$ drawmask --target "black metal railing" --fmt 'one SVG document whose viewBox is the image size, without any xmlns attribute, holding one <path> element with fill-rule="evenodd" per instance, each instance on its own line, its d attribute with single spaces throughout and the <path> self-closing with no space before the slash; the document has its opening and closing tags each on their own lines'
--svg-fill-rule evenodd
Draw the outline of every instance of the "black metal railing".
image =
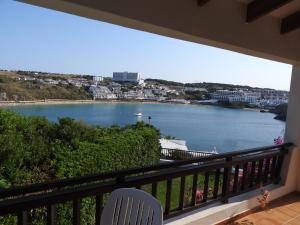
<svg viewBox="0 0 300 225">
<path fill-rule="evenodd" d="M 165 219 L 169 218 L 206 205 L 212 203 L 219 201 L 226 203 L 228 198 L 260 187 L 272 183 L 279 183 L 282 164 L 285 155 L 292 144 L 284 144 L 282 145 L 265 147 L 227 153 L 160 164 L 141 168 L 137 168 L 102 174 L 97 174 L 67 179 L 21 187 L 0 190 L 0 217 L 10 215 L 17 216 L 18 224 L 23 225 L 28 224 L 28 218 L 29 214 L 33 209 L 42 208 L 46 208 L 46 221 L 48 225 L 52 225 L 56 224 L 56 205 L 63 203 L 72 202 L 73 212 L 73 225 L 79 225 L 81 218 L 81 203 L 84 198 L 95 198 L 95 205 L 96 209 L 95 218 L 96 224 L 99 225 L 102 207 L 105 203 L 104 195 L 111 193 L 114 189 L 125 187 L 135 187 L 149 192 L 160 201 L 163 206 Z"/>
<path fill-rule="evenodd" d="M 198 158 L 205 157 L 213 155 L 214 155 L 218 154 L 214 152 L 196 151 L 184 150 L 175 149 L 163 148 L 161 151 L 160 157 L 161 159 L 172 160 L 186 160 L 194 158 Z"/>
</svg>

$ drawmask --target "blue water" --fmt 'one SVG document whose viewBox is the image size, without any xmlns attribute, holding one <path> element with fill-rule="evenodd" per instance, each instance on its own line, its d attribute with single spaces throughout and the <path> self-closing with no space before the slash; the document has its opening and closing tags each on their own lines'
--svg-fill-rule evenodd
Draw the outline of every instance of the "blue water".
<svg viewBox="0 0 300 225">
<path fill-rule="evenodd" d="M 285 123 L 274 119 L 274 114 L 268 113 L 261 113 L 255 110 L 239 109 L 232 109 L 213 106 L 184 105 L 172 104 L 139 104 L 134 103 L 130 104 L 118 103 L 101 103 L 99 104 L 54 105 L 28 106 L 20 106 L 8 107 L 12 110 L 27 115 L 39 115 L 47 117 L 50 121 L 57 121 L 57 118 L 67 116 L 84 121 L 92 125 L 109 126 L 117 124 L 122 126 L 126 124 L 132 124 L 139 120 L 148 121 L 148 116 L 152 117 L 151 124 L 159 128 L 162 134 L 173 136 L 177 138 L 186 140 L 189 148 L 195 150 L 212 150 L 215 146 L 219 153 L 224 152 L 268 145 L 273 144 L 273 139 L 284 134 Z M 134 115 L 138 112 L 142 112 L 143 117 L 139 118 Z"/>
</svg>

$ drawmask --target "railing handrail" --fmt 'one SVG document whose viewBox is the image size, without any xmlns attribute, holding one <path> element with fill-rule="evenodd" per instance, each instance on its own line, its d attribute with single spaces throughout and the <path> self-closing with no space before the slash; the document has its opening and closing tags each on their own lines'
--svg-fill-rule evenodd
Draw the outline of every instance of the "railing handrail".
<svg viewBox="0 0 300 225">
<path fill-rule="evenodd" d="M 51 192 L 41 193 L 34 195 L 18 197 L 18 198 L 0 201 L 0 216 L 21 212 L 28 209 L 46 206 L 74 200 L 79 198 L 90 197 L 109 192 L 117 188 L 126 187 L 131 187 L 139 185 L 143 185 L 164 180 L 168 177 L 170 179 L 189 175 L 202 172 L 208 172 L 212 170 L 224 168 L 229 168 L 234 165 L 241 164 L 251 161 L 255 161 L 276 156 L 283 155 L 284 153 L 281 148 L 271 152 L 267 152 L 260 154 L 255 154 L 248 156 L 247 155 L 233 159 L 235 160 L 228 161 L 225 159 L 221 161 L 214 161 L 203 164 L 191 165 L 184 167 L 178 167 L 171 170 L 157 171 L 159 172 L 143 175 L 139 175 L 125 179 L 121 183 L 117 181 L 109 181 L 99 184 L 90 184 L 74 188 L 53 191 Z"/>
<path fill-rule="evenodd" d="M 224 159 L 241 155 L 245 155 L 265 151 L 269 151 L 278 149 L 282 149 L 294 146 L 292 143 L 284 143 L 286 144 L 268 146 L 237 151 L 213 155 L 201 157 L 195 157 L 191 159 L 183 160 L 172 162 L 166 162 L 148 166 L 138 168 L 134 168 L 111 172 L 97 174 L 93 174 L 85 176 L 63 179 L 37 184 L 23 186 L 19 186 L 0 190 L 0 199 L 3 198 L 10 197 L 32 193 L 36 192 L 45 191 L 52 189 L 67 187 L 69 186 L 87 183 L 99 181 L 107 179 L 118 178 L 124 179 L 124 177 L 129 175 L 165 169 L 175 168 L 181 166 L 197 163 L 206 162 L 211 160 Z"/>
</svg>

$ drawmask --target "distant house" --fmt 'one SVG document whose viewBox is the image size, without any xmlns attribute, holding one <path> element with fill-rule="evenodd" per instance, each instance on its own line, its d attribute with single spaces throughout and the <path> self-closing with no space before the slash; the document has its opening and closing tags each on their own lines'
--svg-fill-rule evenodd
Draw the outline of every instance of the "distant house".
<svg viewBox="0 0 300 225">
<path fill-rule="evenodd" d="M 137 91 L 133 90 L 129 90 L 129 91 L 124 93 L 124 97 L 127 99 L 143 99 L 144 97 L 144 95 L 142 91 L 140 90 L 135 90 Z"/>
<path fill-rule="evenodd" d="M 103 77 L 101 76 L 93 76 L 93 81 L 96 82 L 102 82 L 103 81 Z"/>
<path fill-rule="evenodd" d="M 117 83 L 113 82 L 111 82 L 108 86 L 108 87 L 113 93 L 118 94 L 121 92 L 121 85 Z"/>
<path fill-rule="evenodd" d="M 188 150 L 188 148 L 186 144 L 186 141 L 184 140 L 176 140 L 170 139 L 172 140 L 166 139 L 160 139 L 160 144 L 162 149 L 173 149 L 184 150 Z"/>
<path fill-rule="evenodd" d="M 45 81 L 44 79 L 45 83 L 53 85 L 55 85 L 59 84 L 59 81 L 51 79 L 45 79 Z"/>
</svg>

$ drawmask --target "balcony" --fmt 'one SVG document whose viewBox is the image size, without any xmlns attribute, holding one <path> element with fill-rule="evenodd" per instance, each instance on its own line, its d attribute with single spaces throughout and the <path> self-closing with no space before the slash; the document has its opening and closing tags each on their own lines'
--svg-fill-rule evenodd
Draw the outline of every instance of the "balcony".
<svg viewBox="0 0 300 225">
<path fill-rule="evenodd" d="M 0 216 L 16 216 L 19 225 L 26 225 L 31 223 L 36 209 L 44 210 L 44 216 L 48 225 L 57 224 L 56 215 L 56 205 L 64 203 L 72 203 L 72 225 L 81 225 L 81 207 L 84 200 L 90 197 L 95 200 L 95 224 L 100 224 L 101 211 L 107 197 L 113 190 L 124 187 L 132 187 L 145 190 L 150 193 L 160 201 L 164 209 L 164 218 L 167 223 L 172 223 L 171 218 L 177 220 L 178 216 L 185 217 L 186 213 L 191 213 L 199 208 L 217 204 L 226 205 L 230 199 L 270 184 L 280 184 L 281 179 L 280 175 L 284 159 L 292 144 L 279 145 L 207 156 L 162 163 L 155 165 L 141 168 L 137 168 L 102 174 L 96 174 L 27 186 L 0 190 Z"/>
<path fill-rule="evenodd" d="M 47 224 L 55 224 L 56 205 L 65 202 L 71 202 L 73 209 L 72 224 L 80 224 L 80 218 L 81 200 L 87 197 L 94 197 L 96 206 L 95 221 L 99 224 L 99 218 L 105 195 L 115 189 L 121 187 L 132 187 L 141 188 L 150 192 L 159 199 L 164 207 L 166 223 L 174 225 L 193 224 L 215 224 L 242 213 L 247 212 L 257 206 L 256 198 L 258 186 L 267 186 L 271 191 L 272 200 L 300 190 L 299 151 L 295 149 L 287 150 L 289 145 L 275 146 L 200 158 L 185 158 L 178 161 L 165 163 L 160 165 L 103 174 L 99 174 L 24 187 L 9 189 L 0 191 L 0 216 L 13 215 L 17 217 L 20 225 L 30 223 L 32 208 L 46 208 L 45 213 Z M 300 23 L 299 16 L 300 8 L 296 0 L 272 1 L 267 0 L 233 1 L 200 0 L 182 1 L 166 0 L 162 1 L 114 0 L 92 1 L 70 0 L 42 1 L 32 0 L 19 0 L 27 3 L 64 12 L 140 30 L 229 50 L 245 54 L 291 64 L 293 68 L 287 120 L 285 134 L 285 141 L 299 144 L 300 126 L 300 58 L 299 31 Z M 255 212 L 246 218 L 235 222 L 241 223 L 245 220 L 253 219 L 251 215 L 266 216 Z M 274 218 L 279 224 L 289 221 L 281 221 L 274 212 Z M 190 192 L 185 199 L 187 188 Z"/>
<path fill-rule="evenodd" d="M 236 225 L 277 225 L 281 224 L 292 225 L 300 224 L 300 197 L 299 193 L 295 192 L 275 200 L 271 202 L 266 210 L 262 211 L 257 209 L 247 212 L 248 215 L 244 215 L 238 216 L 240 218 L 234 218 L 229 220 L 221 224 Z"/>
</svg>

